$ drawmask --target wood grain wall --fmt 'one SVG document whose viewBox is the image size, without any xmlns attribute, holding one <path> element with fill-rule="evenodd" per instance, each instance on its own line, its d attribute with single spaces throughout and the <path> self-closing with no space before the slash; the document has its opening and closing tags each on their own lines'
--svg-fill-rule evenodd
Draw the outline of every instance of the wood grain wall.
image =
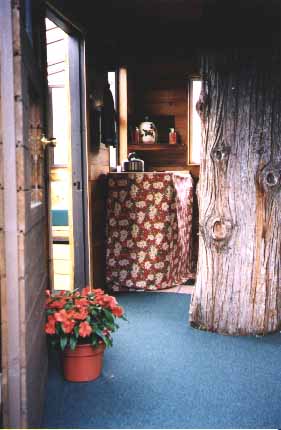
<svg viewBox="0 0 281 430">
<path fill-rule="evenodd" d="M 17 153 L 18 163 L 18 212 L 19 248 L 18 252 L 19 264 L 19 284 L 21 308 L 22 367 L 24 371 L 22 383 L 24 387 L 23 400 L 26 406 L 25 413 L 27 426 L 32 427 L 39 425 L 43 410 L 44 393 L 47 374 L 47 358 L 46 339 L 44 331 L 45 315 L 45 291 L 48 286 L 48 239 L 46 195 L 35 205 L 31 203 L 32 187 L 32 178 L 30 129 L 31 125 L 36 126 L 39 140 L 44 130 L 43 107 L 46 101 L 45 96 L 45 87 L 46 71 L 39 68 L 36 62 L 36 54 L 31 50 L 30 43 L 25 33 L 23 31 L 22 50 L 22 62 L 20 66 L 22 73 L 22 80 L 19 84 L 15 98 L 17 100 L 18 132 Z M 34 29 L 35 34 L 39 34 L 41 27 Z M 44 176 L 40 178 L 42 185 L 44 182 Z M 41 15 L 36 22 L 42 22 Z M 20 80 L 20 73 L 16 78 Z M 41 175 L 45 174 L 42 170 Z"/>
<path fill-rule="evenodd" d="M 5 151 L 13 145 L 16 155 L 16 225 L 17 245 L 14 250 L 17 261 L 14 268 L 17 273 L 17 281 L 12 285 L 8 285 L 2 259 L 1 276 L 1 284 L 3 339 L 4 426 L 11 426 L 15 423 L 23 428 L 39 428 L 43 409 L 44 392 L 47 373 L 47 360 L 46 339 L 44 331 L 45 313 L 44 307 L 45 301 L 45 291 L 48 285 L 47 221 L 45 200 L 39 201 L 37 205 L 31 204 L 32 184 L 31 150 L 30 129 L 36 120 L 39 143 L 43 126 L 44 81 L 45 75 L 39 67 L 29 40 L 22 26 L 24 14 L 21 1 L 14 1 L 12 10 L 13 24 L 13 52 L 14 84 L 13 99 L 15 115 L 14 119 L 15 141 L 4 141 Z M 8 351 L 8 344 L 12 335 L 19 346 L 18 356 L 12 358 Z M 8 293 L 18 304 L 15 314 L 11 315 L 7 308 Z M 18 385 L 20 403 L 12 402 L 13 390 Z M 18 381 L 13 374 L 13 367 L 16 363 L 19 368 Z M 5 192 L 7 176 L 0 182 Z M 1 225 L 2 240 L 5 235 L 6 225 Z"/>
<path fill-rule="evenodd" d="M 3 342 L 3 338 L 6 338 L 7 334 L 7 325 L 3 322 L 6 321 L 6 316 L 3 312 L 4 305 L 6 302 L 5 291 L 6 293 L 6 277 L 5 256 L 4 243 L 5 243 L 4 220 L 4 186 L 3 163 L 3 147 L 2 124 L 2 115 L 0 115 L 0 372 L 2 375 L 2 365 L 3 361 L 2 359 L 3 351 L 6 358 L 7 356 L 6 346 Z M 0 396 L 2 400 L 0 406 L 0 425 L 3 425 L 2 421 L 3 407 L 2 403 L 3 401 L 3 391 Z M 1 77 L 0 80 L 0 107 L 2 102 L 1 95 Z M 7 385 L 5 381 L 5 390 L 7 389 Z M 6 392 L 4 397 L 7 397 L 7 392 Z M 0 65 L 1 67 L 1 60 Z"/>
<path fill-rule="evenodd" d="M 188 121 L 188 79 L 193 76 L 198 75 L 199 70 L 197 58 L 193 56 L 189 61 L 182 62 L 172 61 L 165 63 L 140 64 L 136 67 L 130 66 L 128 75 L 129 85 L 128 102 L 129 122 L 132 127 L 137 126 L 146 114 L 150 117 L 157 116 L 173 116 L 174 118 L 178 141 L 182 146 L 178 145 L 174 150 L 170 147 L 162 151 L 140 151 L 140 155 L 147 161 L 147 170 L 161 170 L 170 169 L 181 170 L 187 168 Z M 169 131 L 167 126 L 167 136 Z"/>
</svg>

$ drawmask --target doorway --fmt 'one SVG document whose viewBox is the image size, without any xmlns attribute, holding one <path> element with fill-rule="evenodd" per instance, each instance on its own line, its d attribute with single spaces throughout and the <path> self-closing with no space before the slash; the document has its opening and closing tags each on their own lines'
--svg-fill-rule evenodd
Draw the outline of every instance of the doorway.
<svg viewBox="0 0 281 430">
<path fill-rule="evenodd" d="M 82 132 L 85 115 L 83 115 L 83 68 L 81 51 L 82 43 L 77 34 L 65 32 L 65 26 L 59 25 L 58 20 L 51 14 L 46 20 L 47 67 L 49 102 L 48 115 L 49 135 L 55 136 L 56 143 L 50 152 L 49 163 L 49 175 L 50 263 L 51 284 L 54 290 L 71 290 L 82 287 L 89 282 L 87 208 L 87 191 L 84 176 L 86 165 L 85 137 Z"/>
</svg>

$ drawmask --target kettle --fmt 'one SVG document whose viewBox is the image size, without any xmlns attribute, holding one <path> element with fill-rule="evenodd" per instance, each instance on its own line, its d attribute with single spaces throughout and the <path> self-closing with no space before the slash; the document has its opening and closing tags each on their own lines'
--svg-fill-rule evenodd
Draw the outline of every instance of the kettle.
<svg viewBox="0 0 281 430">
<path fill-rule="evenodd" d="M 136 152 L 133 152 L 128 155 L 128 160 L 124 161 L 123 164 L 123 171 L 128 172 L 143 172 L 144 170 L 144 161 L 139 158 L 136 157 L 138 157 Z"/>
</svg>

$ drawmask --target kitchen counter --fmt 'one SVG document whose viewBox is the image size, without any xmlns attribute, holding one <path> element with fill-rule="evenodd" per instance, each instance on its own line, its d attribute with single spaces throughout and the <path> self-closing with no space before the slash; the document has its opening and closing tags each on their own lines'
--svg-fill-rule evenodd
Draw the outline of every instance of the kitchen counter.
<svg viewBox="0 0 281 430">
<path fill-rule="evenodd" d="M 195 276 L 191 271 L 191 238 L 193 191 L 193 180 L 189 172 L 179 172 L 135 172 L 109 173 L 108 178 L 107 221 L 107 239 L 106 278 L 108 287 L 114 291 L 145 290 L 155 290 L 169 288 Z"/>
</svg>

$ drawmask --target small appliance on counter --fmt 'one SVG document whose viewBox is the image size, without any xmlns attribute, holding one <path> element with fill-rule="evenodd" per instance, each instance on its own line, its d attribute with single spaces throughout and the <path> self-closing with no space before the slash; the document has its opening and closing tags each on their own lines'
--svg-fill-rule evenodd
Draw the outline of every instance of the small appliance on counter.
<svg viewBox="0 0 281 430">
<path fill-rule="evenodd" d="M 138 157 L 136 152 L 133 152 L 128 155 L 128 160 L 124 161 L 123 164 L 123 171 L 126 172 L 143 172 L 144 170 L 144 161 Z"/>
<path fill-rule="evenodd" d="M 157 142 L 157 130 L 155 125 L 153 122 L 149 121 L 149 119 L 146 115 L 145 120 L 145 121 L 140 124 L 139 127 L 140 143 L 145 144 L 156 144 Z"/>
</svg>

